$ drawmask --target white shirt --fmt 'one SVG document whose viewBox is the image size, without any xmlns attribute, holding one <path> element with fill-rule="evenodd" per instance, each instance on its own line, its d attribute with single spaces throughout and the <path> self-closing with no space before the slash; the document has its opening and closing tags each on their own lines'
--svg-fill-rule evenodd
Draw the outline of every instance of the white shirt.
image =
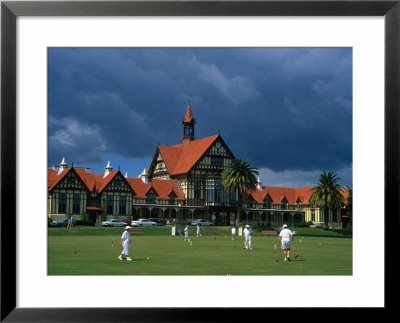
<svg viewBox="0 0 400 323">
<path fill-rule="evenodd" d="M 236 233 L 236 228 L 232 228 L 232 235 L 235 235 Z"/>
<path fill-rule="evenodd" d="M 123 246 L 125 244 L 129 244 L 130 242 L 130 235 L 128 231 L 124 231 L 121 237 Z"/>
<path fill-rule="evenodd" d="M 200 226 L 198 224 L 197 229 L 197 234 L 201 233 L 200 232 Z"/>
<path fill-rule="evenodd" d="M 250 237 L 252 232 L 251 228 L 245 228 L 243 232 L 244 232 L 245 236 L 246 237 Z"/>
<path fill-rule="evenodd" d="M 184 230 L 185 235 L 189 234 L 188 233 L 188 227 L 185 227 Z"/>
<path fill-rule="evenodd" d="M 282 241 L 290 241 L 292 235 L 292 231 L 286 228 L 282 230 L 281 230 L 280 234 L 278 235 L 282 237 Z"/>
</svg>

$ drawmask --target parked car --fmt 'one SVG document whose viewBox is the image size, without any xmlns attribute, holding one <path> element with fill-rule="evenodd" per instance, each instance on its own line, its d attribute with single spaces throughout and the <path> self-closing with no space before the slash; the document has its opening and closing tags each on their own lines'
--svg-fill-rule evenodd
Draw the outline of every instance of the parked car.
<svg viewBox="0 0 400 323">
<path fill-rule="evenodd" d="M 116 219 L 109 219 L 111 220 L 104 221 L 100 224 L 105 227 L 123 227 L 127 225 L 125 222 L 122 222 Z"/>
<path fill-rule="evenodd" d="M 62 219 L 57 221 L 53 221 L 50 223 L 50 227 L 67 227 L 69 219 Z M 77 222 L 78 221 L 74 220 L 72 222 L 74 226 L 75 224 L 76 226 Z"/>
<path fill-rule="evenodd" d="M 148 219 L 152 222 L 155 222 L 156 224 L 156 226 L 165 226 L 166 224 L 165 220 L 156 218 L 150 218 Z"/>
<path fill-rule="evenodd" d="M 210 222 L 203 219 L 199 219 L 194 221 L 190 224 L 193 226 L 198 226 L 196 225 L 205 226 L 212 226 L 215 224 L 212 222 Z"/>
<path fill-rule="evenodd" d="M 139 219 L 131 222 L 131 226 L 136 226 L 140 227 L 145 226 L 156 226 L 156 222 L 151 221 L 148 219 Z"/>
<path fill-rule="evenodd" d="M 311 228 L 323 228 L 323 224 L 321 223 L 316 223 L 309 226 Z"/>
</svg>

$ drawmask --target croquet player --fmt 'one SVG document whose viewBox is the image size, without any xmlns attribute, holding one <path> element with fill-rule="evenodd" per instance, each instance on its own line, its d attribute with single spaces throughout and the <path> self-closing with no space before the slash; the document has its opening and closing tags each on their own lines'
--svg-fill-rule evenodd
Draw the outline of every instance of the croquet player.
<svg viewBox="0 0 400 323">
<path fill-rule="evenodd" d="M 197 231 L 196 234 L 198 238 L 200 235 L 200 226 L 201 225 L 197 224 Z"/>
<path fill-rule="evenodd" d="M 286 224 L 284 224 L 281 231 L 280 232 L 278 239 L 278 244 L 281 244 L 281 249 L 283 250 L 284 256 L 284 261 L 290 261 L 290 252 L 291 242 L 293 242 L 293 235 L 292 231 L 288 229 Z"/>
<path fill-rule="evenodd" d="M 189 228 L 187 224 L 184 229 L 184 240 L 188 240 L 189 232 Z"/>
<path fill-rule="evenodd" d="M 133 259 L 128 256 L 129 252 L 128 250 L 131 242 L 130 237 L 130 231 L 131 227 L 126 225 L 125 230 L 122 235 L 120 240 L 120 244 L 123 248 L 122 252 L 118 258 L 121 260 L 125 259 L 129 261 L 130 261 Z"/>
<path fill-rule="evenodd" d="M 232 232 L 231 230 L 232 234 L 232 240 L 235 240 L 236 234 L 236 228 L 234 227 L 232 227 Z"/>
<path fill-rule="evenodd" d="M 250 225 L 247 224 L 245 227 L 245 229 L 243 231 L 244 240 L 245 248 L 243 249 L 248 250 L 253 250 L 252 247 L 252 230 L 250 226 Z"/>
<path fill-rule="evenodd" d="M 73 216 L 71 215 L 68 220 L 67 228 L 73 228 Z"/>
</svg>

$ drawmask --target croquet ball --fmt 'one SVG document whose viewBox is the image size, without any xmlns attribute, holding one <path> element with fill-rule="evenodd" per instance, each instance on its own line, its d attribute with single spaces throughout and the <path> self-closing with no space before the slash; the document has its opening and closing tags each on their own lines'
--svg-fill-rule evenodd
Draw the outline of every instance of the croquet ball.
<svg viewBox="0 0 400 323">
<path fill-rule="evenodd" d="M 295 258 L 298 258 L 299 256 L 300 255 L 296 254 Z"/>
<path fill-rule="evenodd" d="M 276 262 L 279 262 L 279 259 L 276 259 Z"/>
<path fill-rule="evenodd" d="M 216 240 L 216 236 L 214 236 L 214 240 Z"/>
<path fill-rule="evenodd" d="M 147 257 L 146 260 L 150 260 L 151 259 Z"/>
</svg>

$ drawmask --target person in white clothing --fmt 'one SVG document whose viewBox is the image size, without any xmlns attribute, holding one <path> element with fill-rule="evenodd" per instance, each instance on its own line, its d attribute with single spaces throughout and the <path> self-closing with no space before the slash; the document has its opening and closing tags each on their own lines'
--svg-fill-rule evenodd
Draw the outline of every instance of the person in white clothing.
<svg viewBox="0 0 400 323">
<path fill-rule="evenodd" d="M 198 238 L 200 235 L 200 226 L 201 225 L 197 224 L 197 231 L 196 234 Z"/>
<path fill-rule="evenodd" d="M 184 240 L 188 240 L 189 232 L 189 228 L 187 224 L 184 229 Z"/>
<path fill-rule="evenodd" d="M 290 252 L 291 242 L 293 242 L 293 235 L 292 231 L 288 229 L 286 224 L 284 224 L 281 231 L 280 232 L 278 240 L 278 244 L 281 244 L 281 249 L 283 250 L 284 256 L 284 261 L 290 261 Z"/>
<path fill-rule="evenodd" d="M 122 235 L 120 240 L 120 244 L 123 248 L 123 249 L 119 257 L 117 257 L 121 260 L 125 259 L 129 261 L 130 261 L 133 259 L 128 256 L 129 252 L 128 250 L 131 242 L 130 237 L 130 231 L 131 227 L 126 225 L 125 230 Z"/>
<path fill-rule="evenodd" d="M 236 228 L 234 227 L 232 227 L 232 240 L 235 240 L 236 236 Z"/>
<path fill-rule="evenodd" d="M 245 241 L 244 239 L 245 248 L 243 249 L 248 250 L 253 250 L 252 247 L 252 230 L 250 226 L 251 225 L 246 225 L 244 231 L 243 229 L 243 234 Z"/>
</svg>

